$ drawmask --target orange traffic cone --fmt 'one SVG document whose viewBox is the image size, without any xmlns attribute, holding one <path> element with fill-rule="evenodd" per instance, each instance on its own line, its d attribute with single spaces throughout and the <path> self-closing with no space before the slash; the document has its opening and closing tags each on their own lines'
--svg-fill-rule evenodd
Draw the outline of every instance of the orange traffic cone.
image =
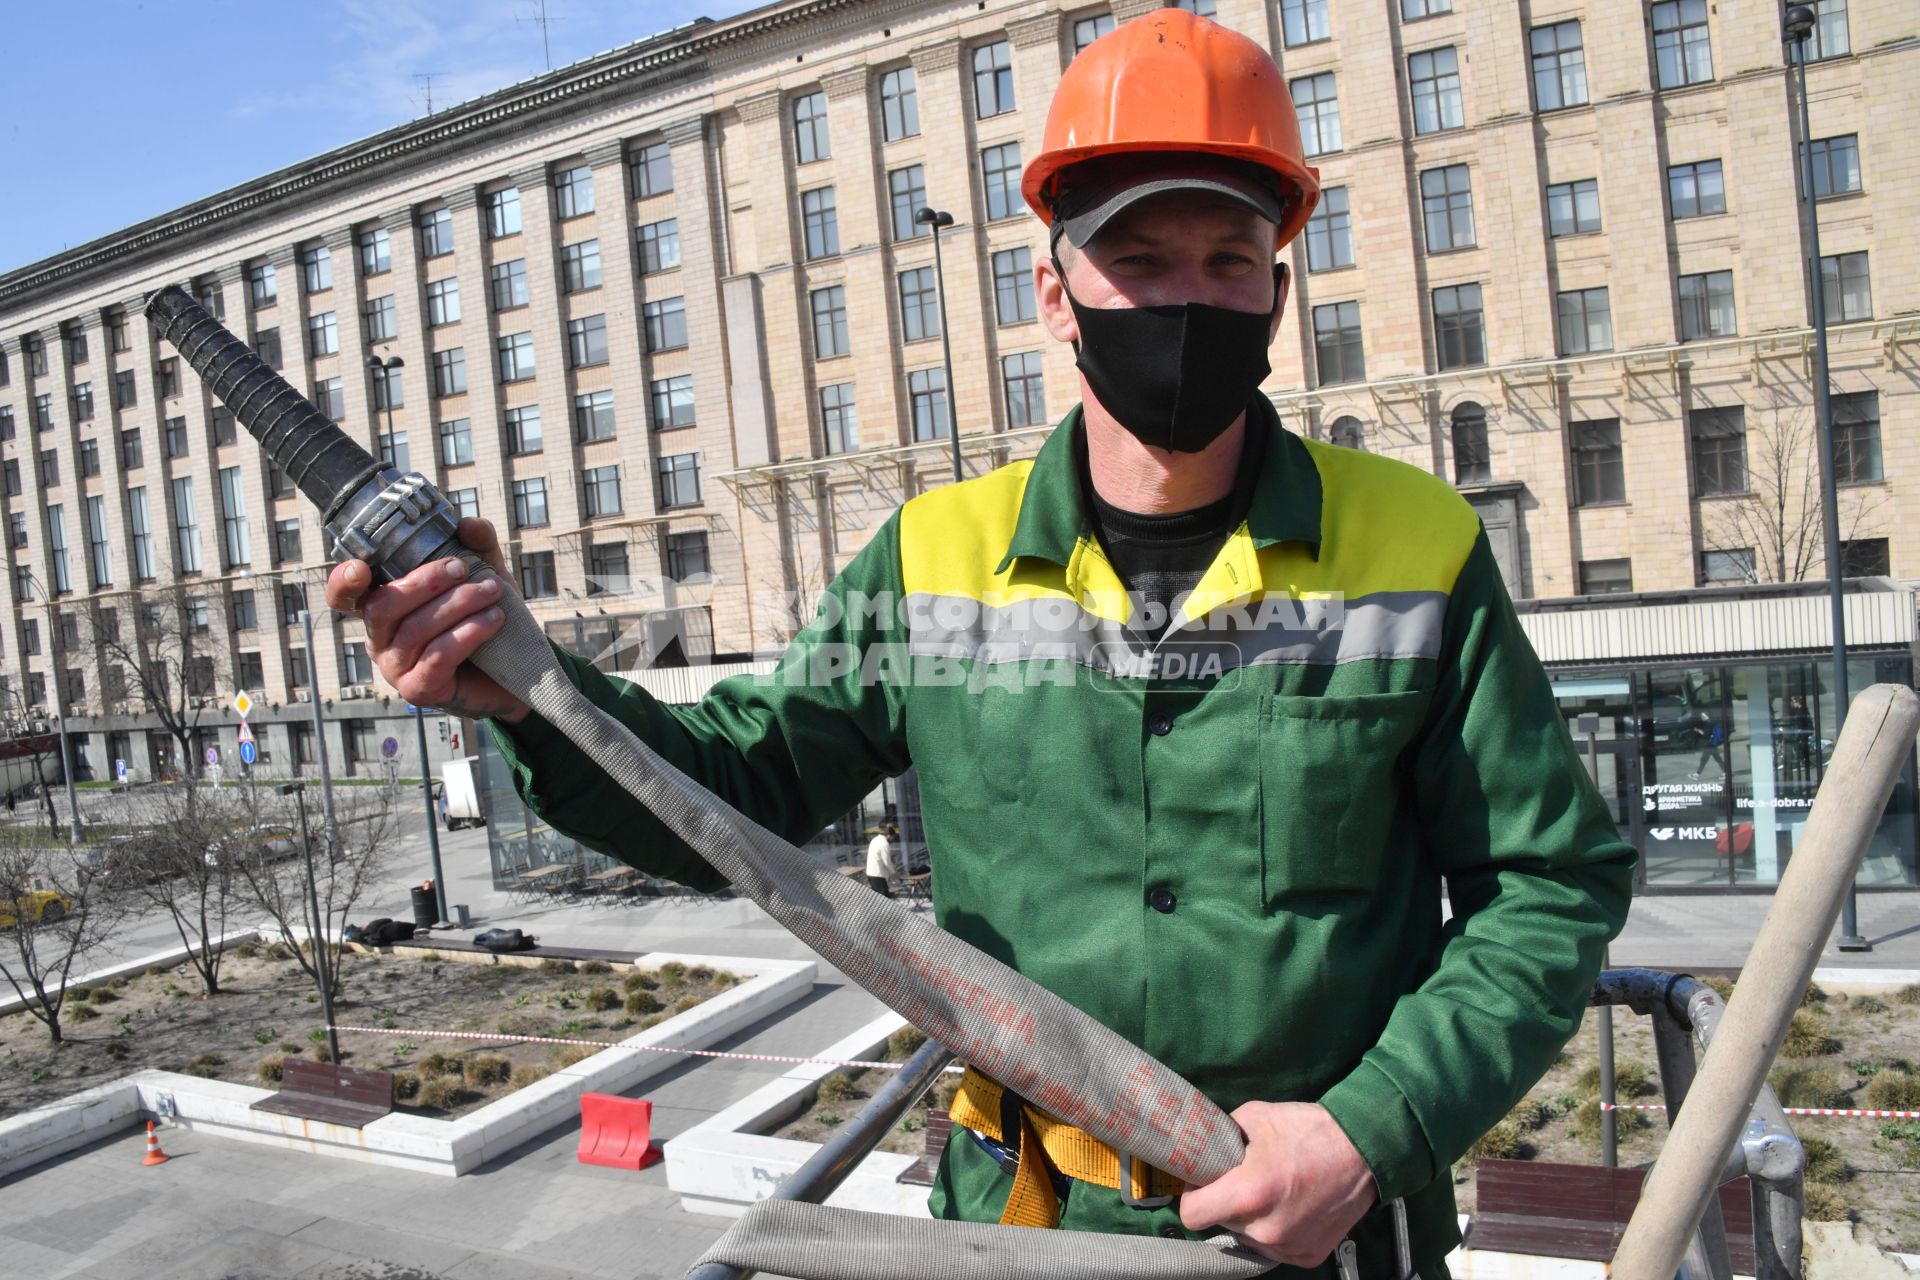
<svg viewBox="0 0 1920 1280">
<path fill-rule="evenodd" d="M 143 1166 L 150 1166 L 164 1163 L 171 1158 L 159 1147 L 154 1121 L 147 1121 L 147 1149 L 146 1154 L 142 1162 Z"/>
</svg>

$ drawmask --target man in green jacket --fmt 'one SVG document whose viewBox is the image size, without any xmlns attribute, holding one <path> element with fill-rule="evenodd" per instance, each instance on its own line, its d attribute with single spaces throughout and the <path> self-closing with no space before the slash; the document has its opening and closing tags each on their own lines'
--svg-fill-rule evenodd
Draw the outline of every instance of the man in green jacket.
<svg viewBox="0 0 1920 1280">
<path fill-rule="evenodd" d="M 674 764 L 768 828 L 799 845 L 887 778 L 917 765 L 941 926 L 1041 983 L 1185 1075 L 1236 1118 L 1250 1140 L 1243 1165 L 1203 1188 L 1065 1174 L 998 1123 L 997 1084 L 971 1073 L 931 1203 L 941 1217 L 996 1221 L 1020 1177 L 1045 1176 L 1067 1229 L 1194 1236 L 1225 1227 L 1292 1276 L 1325 1274 L 1334 1245 L 1351 1235 L 1365 1275 L 1387 1275 L 1394 1249 L 1386 1204 L 1405 1199 L 1417 1272 L 1431 1280 L 1457 1240 L 1450 1165 L 1538 1079 L 1578 1023 L 1604 947 L 1625 921 L 1633 862 L 1586 777 L 1470 507 L 1427 472 L 1290 434 L 1258 388 L 1288 290 L 1276 253 L 1301 230 L 1317 196 L 1283 82 L 1259 46 L 1207 20 L 1166 8 L 1097 41 L 1067 68 L 1025 189 L 1055 251 L 1035 273 L 1046 328 L 1077 351 L 1082 396 L 1035 457 L 913 499 L 896 512 L 836 579 L 772 677 L 722 681 L 700 705 L 673 708 L 563 652 L 570 678 Z M 349 561 L 328 582 L 332 607 L 364 614 L 375 662 L 409 700 L 488 718 L 524 800 L 559 830 L 645 870 L 711 891 L 722 880 L 568 741 L 465 661 L 498 628 L 497 585 L 469 583 L 443 562 L 368 594 L 365 566 Z M 469 519 L 461 536 L 505 573 L 491 525 Z"/>
</svg>

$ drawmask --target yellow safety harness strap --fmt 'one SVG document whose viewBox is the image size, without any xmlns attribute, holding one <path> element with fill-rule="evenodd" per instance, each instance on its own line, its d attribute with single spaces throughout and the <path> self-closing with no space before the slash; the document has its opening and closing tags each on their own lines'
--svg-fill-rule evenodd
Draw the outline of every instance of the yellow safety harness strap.
<svg viewBox="0 0 1920 1280">
<path fill-rule="evenodd" d="M 1186 1185 L 1177 1177 L 1128 1156 L 1126 1186 L 1121 1179 L 1122 1155 L 1086 1132 L 1009 1094 L 1001 1084 L 969 1066 L 950 1108 L 951 1120 L 1008 1146 L 1018 1145 L 1013 1189 L 1000 1219 L 1001 1224 L 1053 1228 L 1059 1224 L 1059 1206 L 1049 1173 L 1054 1170 L 1072 1179 L 1122 1191 L 1129 1200 L 1148 1200 L 1179 1195 Z M 1007 1132 L 1017 1126 L 1017 1135 Z"/>
</svg>

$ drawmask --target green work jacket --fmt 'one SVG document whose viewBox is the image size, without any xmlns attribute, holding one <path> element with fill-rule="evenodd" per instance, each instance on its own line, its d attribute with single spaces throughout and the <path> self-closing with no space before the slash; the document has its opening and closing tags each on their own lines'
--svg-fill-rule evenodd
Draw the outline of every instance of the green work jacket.
<svg viewBox="0 0 1920 1280">
<path fill-rule="evenodd" d="M 1183 1074 L 1226 1110 L 1251 1100 L 1321 1102 L 1367 1160 L 1383 1201 L 1406 1196 L 1424 1275 L 1458 1239 L 1450 1166 L 1539 1079 L 1578 1024 L 1604 949 L 1626 917 L 1634 860 L 1589 781 L 1470 506 L 1440 479 L 1402 463 L 1293 436 L 1259 397 L 1247 423 L 1270 438 L 1251 504 L 1155 649 L 1133 641 L 1127 593 L 1095 537 L 1074 458 L 1075 409 L 1034 457 L 909 500 L 845 567 L 771 676 L 733 676 L 694 706 L 669 706 L 563 652 L 571 679 L 674 764 L 771 830 L 800 845 L 889 777 L 917 765 L 938 920 L 948 931 L 1038 981 Z M 712 891 L 724 881 L 553 728 L 533 717 L 493 731 L 525 802 L 555 827 L 642 870 Z M 941 1216 L 996 1219 L 999 1193 L 962 1134 L 932 1204 Z M 1066 1221 L 1154 1233 L 1178 1222 L 1173 1210 L 1117 1209 L 1116 1192 L 1075 1185 Z M 1383 1215 L 1361 1231 L 1362 1261 L 1382 1262 Z"/>
</svg>

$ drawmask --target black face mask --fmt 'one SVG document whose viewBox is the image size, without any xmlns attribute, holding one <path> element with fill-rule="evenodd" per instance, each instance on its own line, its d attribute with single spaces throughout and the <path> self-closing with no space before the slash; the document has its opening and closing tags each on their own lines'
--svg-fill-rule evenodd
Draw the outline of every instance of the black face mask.
<svg viewBox="0 0 1920 1280">
<path fill-rule="evenodd" d="M 1139 440 L 1153 447 L 1180 452 L 1198 452 L 1217 438 L 1245 409 L 1270 368 L 1267 355 L 1271 312 L 1244 312 L 1198 303 L 1109 309 L 1084 307 L 1066 293 L 1080 332 L 1076 363 L 1100 403 Z M 1287 266 L 1275 264 L 1276 308 L 1283 301 Z M 1055 263 L 1065 292 L 1065 272 Z"/>
</svg>

